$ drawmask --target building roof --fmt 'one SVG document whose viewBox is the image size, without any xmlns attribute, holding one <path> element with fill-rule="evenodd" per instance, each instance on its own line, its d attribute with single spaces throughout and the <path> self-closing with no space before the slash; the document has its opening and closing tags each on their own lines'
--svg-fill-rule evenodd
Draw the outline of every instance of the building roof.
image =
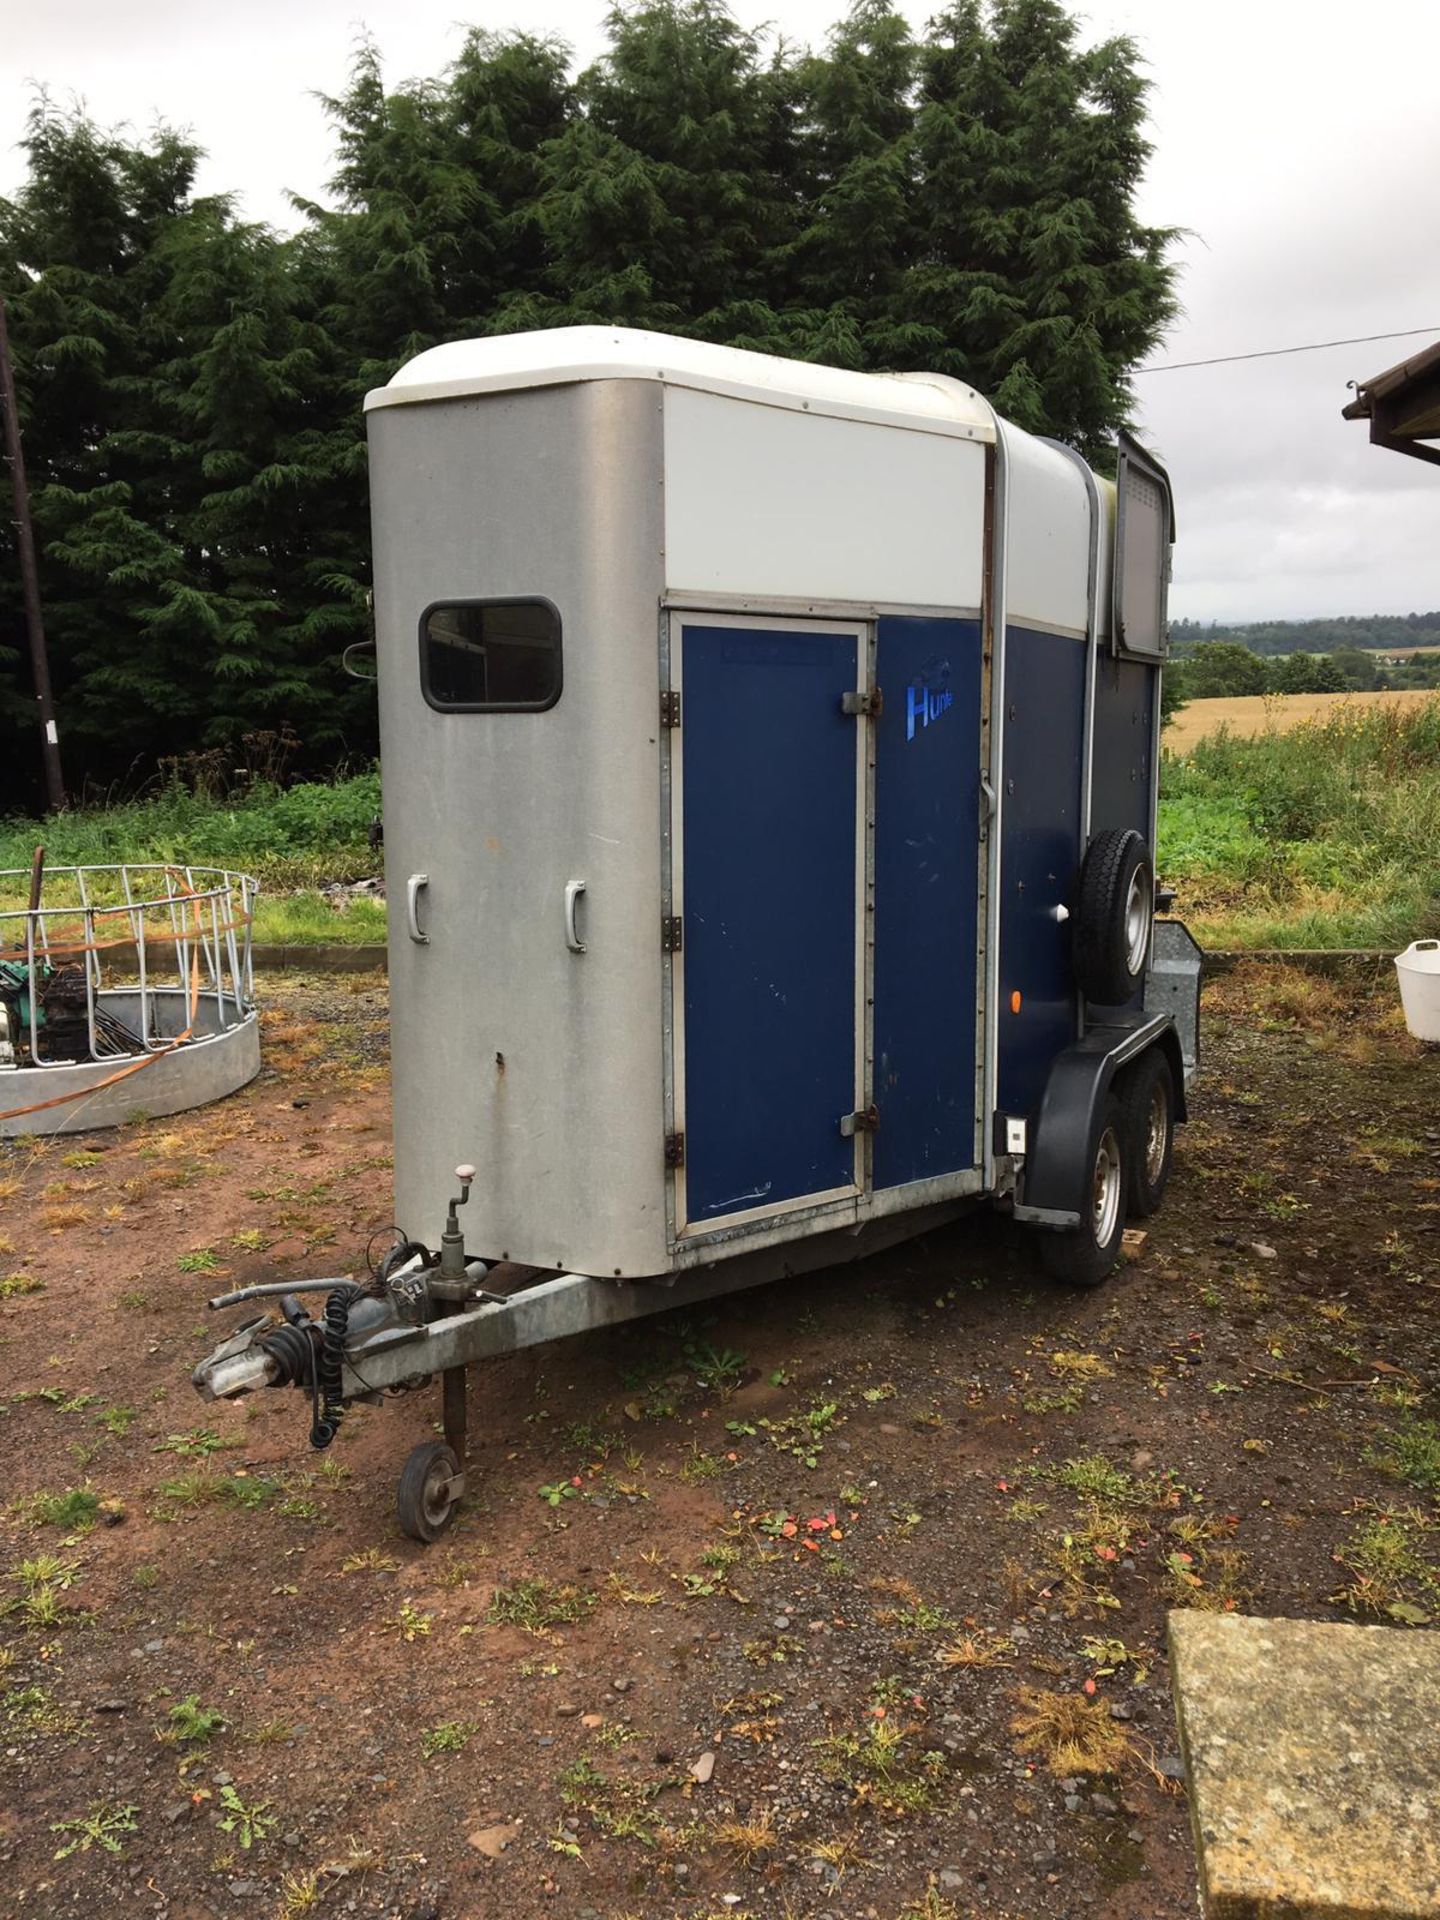
<svg viewBox="0 0 1440 1920">
<path fill-rule="evenodd" d="M 1369 419 L 1372 443 L 1440 463 L 1440 449 L 1425 443 L 1440 440 L 1440 341 L 1399 364 L 1355 385 L 1355 398 L 1342 409 L 1343 417 L 1350 420 Z"/>
<path fill-rule="evenodd" d="M 785 409 L 873 421 L 972 440 L 993 441 L 996 423 L 990 405 L 965 383 L 942 375 L 861 373 L 637 329 L 586 326 L 523 332 L 448 343 L 425 351 L 402 367 L 385 387 L 366 395 L 366 412 L 402 404 L 440 401 L 487 393 L 596 380 L 642 379 L 734 397 Z"/>
</svg>

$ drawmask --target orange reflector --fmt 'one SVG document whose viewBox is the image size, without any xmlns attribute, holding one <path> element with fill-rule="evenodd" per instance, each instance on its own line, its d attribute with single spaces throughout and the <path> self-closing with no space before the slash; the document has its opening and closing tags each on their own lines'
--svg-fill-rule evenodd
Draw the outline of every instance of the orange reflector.
<svg viewBox="0 0 1440 1920">
<path fill-rule="evenodd" d="M 1021 1011 L 1022 997 L 1020 991 L 1017 990 L 1012 992 L 1010 1004 L 1012 1013 L 1017 1014 Z"/>
</svg>

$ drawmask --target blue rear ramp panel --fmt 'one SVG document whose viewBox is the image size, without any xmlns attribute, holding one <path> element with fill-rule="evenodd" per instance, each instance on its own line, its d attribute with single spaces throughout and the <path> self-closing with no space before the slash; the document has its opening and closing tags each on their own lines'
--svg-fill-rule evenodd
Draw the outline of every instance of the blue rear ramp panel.
<svg viewBox="0 0 1440 1920">
<path fill-rule="evenodd" d="M 855 632 L 686 624 L 681 636 L 682 719 L 683 1095 L 685 1218 L 692 1225 L 854 1186 L 856 1145 L 839 1124 L 856 1107 L 857 720 L 842 713 L 842 697 L 857 687 L 858 641 Z"/>
<path fill-rule="evenodd" d="M 982 654 L 979 621 L 959 618 L 884 617 L 878 622 L 876 677 L 885 699 L 876 727 L 875 824 L 874 1098 L 880 1115 L 872 1162 L 874 1187 L 888 1188 L 973 1167 L 977 1163 L 975 1097 L 978 947 L 980 717 Z"/>
</svg>

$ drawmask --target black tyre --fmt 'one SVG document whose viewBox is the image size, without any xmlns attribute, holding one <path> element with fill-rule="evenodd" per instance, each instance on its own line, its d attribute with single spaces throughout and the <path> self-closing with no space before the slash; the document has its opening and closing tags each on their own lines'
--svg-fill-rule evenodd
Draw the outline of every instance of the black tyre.
<svg viewBox="0 0 1440 1920">
<path fill-rule="evenodd" d="M 1074 927 L 1074 967 L 1086 999 L 1110 1007 L 1129 1001 L 1142 985 L 1149 957 L 1154 911 L 1153 867 L 1145 841 L 1134 829 L 1105 829 L 1094 836 L 1082 865 Z"/>
<path fill-rule="evenodd" d="M 1158 1046 L 1147 1051 L 1126 1073 L 1119 1089 L 1122 1150 L 1125 1160 L 1128 1211 L 1131 1218 L 1144 1219 L 1159 1211 L 1171 1172 L 1176 1103 L 1174 1076 L 1169 1059 Z"/>
<path fill-rule="evenodd" d="M 1100 1284 L 1113 1270 L 1119 1260 L 1126 1218 L 1126 1179 L 1121 1107 L 1114 1094 L 1107 1097 L 1093 1131 L 1090 1152 L 1091 1173 L 1078 1228 L 1041 1233 L 1041 1258 L 1051 1277 L 1070 1285 L 1090 1287 Z"/>
<path fill-rule="evenodd" d="M 399 1479 L 397 1490 L 397 1513 L 401 1530 L 410 1537 L 427 1544 L 439 1538 L 451 1521 L 455 1505 L 453 1485 L 460 1471 L 456 1454 L 447 1446 L 438 1442 L 426 1442 L 415 1447 L 408 1457 Z"/>
</svg>

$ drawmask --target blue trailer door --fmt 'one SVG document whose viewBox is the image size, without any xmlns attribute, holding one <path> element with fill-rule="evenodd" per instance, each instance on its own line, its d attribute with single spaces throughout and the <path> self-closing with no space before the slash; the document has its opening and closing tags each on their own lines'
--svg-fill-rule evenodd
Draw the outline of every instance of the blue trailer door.
<svg viewBox="0 0 1440 1920">
<path fill-rule="evenodd" d="M 681 845 L 674 892 L 682 913 L 682 1034 L 676 1037 L 684 1139 L 682 1225 L 698 1225 L 855 1188 L 856 1144 L 840 1127 L 857 1105 L 857 721 L 841 705 L 858 684 L 859 632 L 793 623 L 707 624 L 679 624 L 679 680 L 683 705 L 679 740 Z"/>
<path fill-rule="evenodd" d="M 874 1098 L 880 1121 L 873 1143 L 873 1183 L 880 1190 L 971 1168 L 977 1164 L 976 1083 L 980 732 L 982 649 L 977 619 L 885 617 L 878 621 L 876 679 L 885 696 L 875 733 Z"/>
</svg>

